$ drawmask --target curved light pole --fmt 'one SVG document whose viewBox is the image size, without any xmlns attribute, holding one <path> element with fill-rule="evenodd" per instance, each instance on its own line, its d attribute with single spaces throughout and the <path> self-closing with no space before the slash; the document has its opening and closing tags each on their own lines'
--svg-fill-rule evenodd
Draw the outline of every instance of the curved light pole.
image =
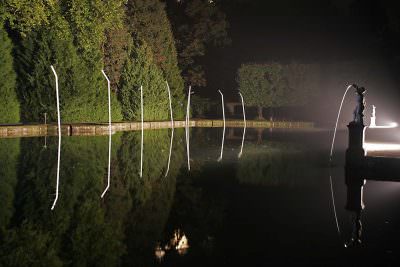
<svg viewBox="0 0 400 267">
<path fill-rule="evenodd" d="M 171 128 L 171 134 L 170 145 L 168 161 L 167 168 L 165 175 L 165 177 L 167 176 L 170 168 L 170 163 L 172 151 L 173 140 L 174 134 L 174 122 L 173 118 L 172 101 L 171 97 L 170 88 L 168 83 L 166 80 L 167 91 L 168 89 L 169 103 L 170 110 Z"/>
<path fill-rule="evenodd" d="M 243 149 L 245 137 L 247 123 L 246 122 L 246 118 L 245 109 L 244 100 L 242 95 L 240 91 L 239 90 L 239 94 L 241 99 L 243 114 L 243 120 L 244 124 L 242 140 L 240 152 L 239 152 L 238 157 L 239 159 L 242 155 Z"/>
<path fill-rule="evenodd" d="M 58 149 L 57 166 L 57 170 L 56 189 L 56 195 L 52 205 L 51 210 L 53 210 L 58 200 L 59 194 L 59 188 L 60 168 L 60 164 L 61 136 L 61 129 L 60 112 L 59 97 L 58 78 L 57 74 L 53 66 L 51 64 L 51 69 L 55 77 L 56 89 L 56 93 L 57 113 L 58 133 Z"/>
<path fill-rule="evenodd" d="M 107 182 L 107 186 L 103 192 L 101 196 L 102 199 L 108 190 L 110 186 L 110 175 L 111 155 L 111 151 L 112 137 L 112 133 L 111 114 L 111 100 L 110 85 L 110 81 L 106 74 L 105 74 L 104 70 L 100 70 L 107 81 L 108 91 L 108 105 L 109 125 L 109 138 L 108 157 L 108 163 Z"/>
<path fill-rule="evenodd" d="M 190 139 L 189 127 L 190 119 L 190 106 L 191 94 L 192 94 L 191 90 L 191 86 L 189 86 L 188 95 L 187 105 L 186 116 L 186 125 L 185 130 L 186 136 L 187 154 L 187 163 L 188 169 L 190 172 L 190 143 L 189 145 Z"/>
<path fill-rule="evenodd" d="M 224 102 L 224 98 L 222 93 L 219 89 L 218 91 L 221 96 L 221 101 L 223 116 L 223 134 L 222 139 L 221 150 L 219 158 L 216 160 L 219 162 L 222 160 L 223 156 L 223 150 L 224 144 L 225 132 L 226 126 L 225 119 Z"/>
<path fill-rule="evenodd" d="M 143 175 L 143 148 L 144 130 L 144 126 L 143 103 L 143 86 L 140 87 L 141 105 L 141 152 L 140 169 L 140 177 L 144 176 Z"/>
</svg>

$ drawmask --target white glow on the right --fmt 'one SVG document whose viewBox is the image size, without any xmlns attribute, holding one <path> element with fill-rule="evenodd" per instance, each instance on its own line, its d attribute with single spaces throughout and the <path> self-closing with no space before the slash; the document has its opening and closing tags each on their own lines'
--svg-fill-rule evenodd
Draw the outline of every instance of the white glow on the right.
<svg viewBox="0 0 400 267">
<path fill-rule="evenodd" d="M 364 149 L 367 151 L 400 151 L 400 144 L 394 143 L 369 143 L 365 142 L 364 145 Z"/>
<path fill-rule="evenodd" d="M 394 128 L 398 127 L 398 124 L 396 122 L 392 122 L 387 125 L 385 125 L 379 126 L 380 125 L 369 126 L 369 128 L 373 128 L 384 129 Z"/>
</svg>

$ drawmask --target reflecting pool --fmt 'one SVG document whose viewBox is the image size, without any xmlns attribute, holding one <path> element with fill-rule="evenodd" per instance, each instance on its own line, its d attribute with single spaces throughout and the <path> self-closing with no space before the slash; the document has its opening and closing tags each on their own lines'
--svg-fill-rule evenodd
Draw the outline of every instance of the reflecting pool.
<svg viewBox="0 0 400 267">
<path fill-rule="evenodd" d="M 363 200 L 365 207 L 361 214 L 360 245 L 346 247 L 354 231 L 354 214 L 346 210 L 347 192 L 344 176 L 344 154 L 347 132 L 339 132 L 333 166 L 328 165 L 331 132 L 312 130 L 307 131 L 247 129 L 242 148 L 243 128 L 227 128 L 223 137 L 222 128 L 190 128 L 190 150 L 188 154 L 185 129 L 175 129 L 172 143 L 170 130 L 144 131 L 143 152 L 141 157 L 141 132 L 116 133 L 112 136 L 111 163 L 108 167 L 109 140 L 107 136 L 63 137 L 60 150 L 59 187 L 57 205 L 51 210 L 56 193 L 58 137 L 9 139 L 0 139 L 0 266 L 233 266 L 239 263 L 248 266 L 259 264 L 268 265 L 369 265 L 394 264 L 399 261 L 400 219 L 400 183 L 367 181 L 364 187 Z M 108 181 L 108 170 L 110 170 L 110 186 L 106 194 L 101 198 Z M 141 161 L 143 166 L 141 178 Z"/>
</svg>

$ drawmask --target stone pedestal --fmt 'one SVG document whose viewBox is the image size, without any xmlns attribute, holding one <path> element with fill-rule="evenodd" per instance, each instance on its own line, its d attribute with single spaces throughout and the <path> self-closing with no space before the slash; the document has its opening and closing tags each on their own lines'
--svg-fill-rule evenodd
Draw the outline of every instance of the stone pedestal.
<svg viewBox="0 0 400 267">
<path fill-rule="evenodd" d="M 362 199 L 363 186 L 365 183 L 364 175 L 363 175 L 365 168 L 365 152 L 363 148 L 364 136 L 364 132 L 365 126 L 361 123 L 351 122 L 348 126 L 349 131 L 348 142 L 348 148 L 346 151 L 345 180 L 347 188 L 347 198 L 346 209 L 352 211 L 360 211 L 364 208 L 363 197 Z"/>
</svg>

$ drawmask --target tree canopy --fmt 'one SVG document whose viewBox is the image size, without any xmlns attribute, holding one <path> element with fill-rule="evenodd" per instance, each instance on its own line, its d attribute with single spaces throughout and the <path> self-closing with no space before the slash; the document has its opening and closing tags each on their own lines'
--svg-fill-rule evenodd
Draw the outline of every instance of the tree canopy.
<svg viewBox="0 0 400 267">
<path fill-rule="evenodd" d="M 0 23 L 5 26 L 13 39 L 14 44 L 8 39 L 6 30 L 0 30 L 2 59 L 0 67 L 8 78 L 2 81 L 0 91 L 11 106 L 1 105 L 8 110 L 9 118 L 1 118 L 0 123 L 12 123 L 19 122 L 19 113 L 23 122 L 40 122 L 46 113 L 51 121 L 56 117 L 55 106 L 54 78 L 49 65 L 54 65 L 59 77 L 61 109 L 61 120 L 69 122 L 99 122 L 107 120 L 107 85 L 100 71 L 104 68 L 111 81 L 112 95 L 113 120 L 130 119 L 138 119 L 139 109 L 137 94 L 138 86 L 143 86 L 145 94 L 145 119 L 165 119 L 168 115 L 168 96 L 164 81 L 168 81 L 171 90 L 174 118 L 184 118 L 184 81 L 179 67 L 174 35 L 164 2 L 157 0 L 105 0 L 59 0 L 42 0 L 26 1 L 4 0 L 0 8 Z"/>
<path fill-rule="evenodd" d="M 287 86 L 286 81 L 284 78 L 284 70 L 283 66 L 277 63 L 271 63 L 269 64 L 243 64 L 238 71 L 238 78 L 239 90 L 241 91 L 246 102 L 249 105 L 258 107 L 258 114 L 260 119 L 263 119 L 262 108 L 273 108 L 282 106 L 287 103 Z"/>
<path fill-rule="evenodd" d="M 16 75 L 13 64 L 14 62 L 12 55 L 13 46 L 11 41 L 6 31 L 0 26 L 0 94 L 1 98 L 0 111 L 0 123 L 14 123 L 19 121 L 20 113 L 20 104 L 19 104 L 16 92 Z"/>
</svg>

